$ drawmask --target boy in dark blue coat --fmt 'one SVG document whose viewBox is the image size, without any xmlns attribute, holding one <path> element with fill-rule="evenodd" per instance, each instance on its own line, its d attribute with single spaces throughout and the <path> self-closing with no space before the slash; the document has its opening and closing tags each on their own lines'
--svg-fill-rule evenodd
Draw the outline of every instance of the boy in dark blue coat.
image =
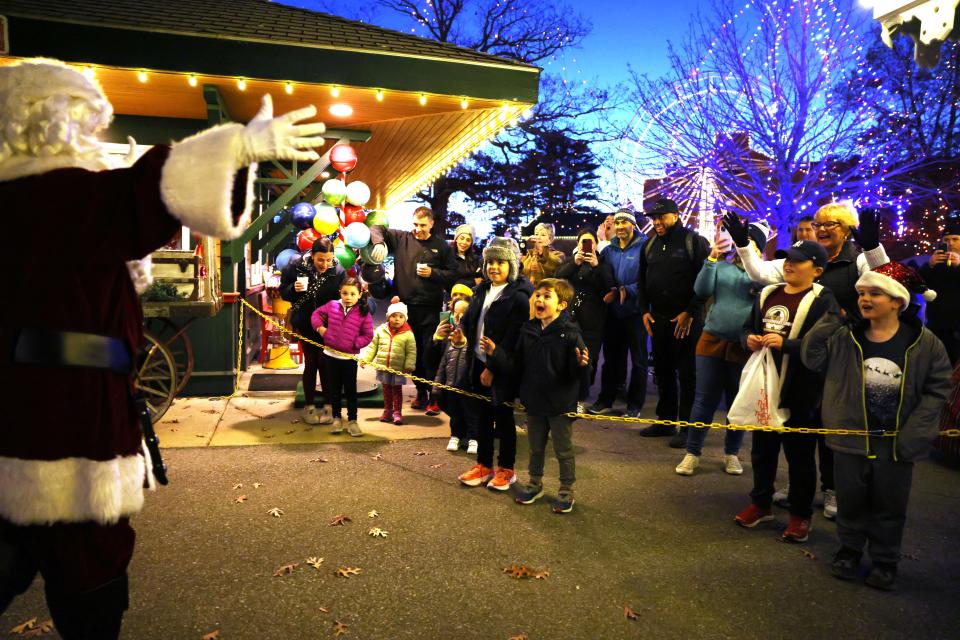
<svg viewBox="0 0 960 640">
<path fill-rule="evenodd" d="M 572 419 L 566 414 L 575 410 L 581 382 L 589 372 L 589 354 L 580 334 L 579 326 L 564 312 L 573 297 L 573 288 L 566 280 L 547 278 L 538 283 L 533 298 L 534 318 L 523 325 L 515 349 L 498 347 L 489 339 L 484 340 L 483 347 L 495 375 L 515 371 L 520 374 L 519 395 L 527 413 L 527 428 L 530 451 L 529 471 L 530 482 L 515 493 L 516 502 L 529 505 L 543 495 L 542 478 L 547 437 L 552 433 L 554 448 L 560 467 L 560 490 L 553 506 L 554 513 L 571 512 L 574 503 L 573 486 L 575 479 L 575 465 L 572 441 Z"/>
</svg>

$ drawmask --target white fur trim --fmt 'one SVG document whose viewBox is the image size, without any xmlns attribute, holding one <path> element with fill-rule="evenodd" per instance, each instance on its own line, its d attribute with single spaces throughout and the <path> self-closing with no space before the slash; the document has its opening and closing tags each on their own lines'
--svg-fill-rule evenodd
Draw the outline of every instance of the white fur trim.
<svg viewBox="0 0 960 640">
<path fill-rule="evenodd" d="M 250 222 L 253 199 L 253 184 L 256 173 L 256 165 L 250 165 L 242 214 L 237 223 L 233 223 L 232 196 L 235 176 L 240 167 L 238 163 L 242 125 L 233 123 L 223 125 L 201 132 L 174 145 L 162 170 L 161 185 L 161 197 L 171 214 L 194 231 L 221 239 L 238 238 Z"/>
<path fill-rule="evenodd" d="M 910 305 L 910 293 L 900 282 L 888 276 L 878 272 L 871 271 L 860 276 L 855 285 L 856 289 L 865 288 L 877 288 L 893 298 L 900 299 L 903 303 L 903 309 Z"/>
<path fill-rule="evenodd" d="M 153 281 L 152 270 L 152 257 L 149 255 L 142 259 L 127 261 L 127 268 L 135 288 L 137 294 L 143 294 Z"/>
<path fill-rule="evenodd" d="M 144 503 L 143 485 L 145 474 L 144 458 L 139 454 L 100 461 L 83 458 L 68 458 L 50 461 L 0 457 L 0 517 L 19 525 L 43 525 L 56 523 L 94 521 L 103 524 L 110 524 L 140 511 Z"/>
</svg>

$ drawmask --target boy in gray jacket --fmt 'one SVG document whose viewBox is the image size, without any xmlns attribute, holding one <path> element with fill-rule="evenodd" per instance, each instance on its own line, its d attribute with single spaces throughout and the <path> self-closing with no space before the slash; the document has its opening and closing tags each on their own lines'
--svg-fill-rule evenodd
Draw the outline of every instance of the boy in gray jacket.
<svg viewBox="0 0 960 640">
<path fill-rule="evenodd" d="M 802 362 L 812 370 L 825 372 L 822 419 L 825 428 L 863 430 L 864 435 L 827 435 L 827 445 L 835 452 L 834 465 L 838 507 L 837 530 L 841 545 L 830 566 L 834 576 L 847 581 L 857 576 L 863 549 L 866 545 L 873 563 L 865 584 L 878 589 L 893 590 L 912 478 L 913 462 L 925 456 L 938 433 L 938 416 L 950 392 L 950 365 L 943 344 L 915 318 L 900 314 L 910 305 L 911 291 L 932 300 L 935 296 L 912 269 L 893 261 L 864 274 L 856 283 L 859 309 L 863 320 L 844 324 L 837 314 L 825 315 L 803 339 L 801 350 Z"/>
</svg>

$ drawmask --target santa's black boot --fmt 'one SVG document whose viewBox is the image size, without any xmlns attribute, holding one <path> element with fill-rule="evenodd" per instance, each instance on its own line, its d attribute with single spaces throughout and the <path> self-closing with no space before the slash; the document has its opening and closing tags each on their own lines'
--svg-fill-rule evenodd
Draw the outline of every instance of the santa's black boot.
<svg viewBox="0 0 960 640">
<path fill-rule="evenodd" d="M 115 640 L 119 637 L 123 615 L 129 605 L 127 576 L 125 574 L 91 591 L 68 595 L 47 592 L 47 602 L 56 630 L 64 640 Z"/>
</svg>

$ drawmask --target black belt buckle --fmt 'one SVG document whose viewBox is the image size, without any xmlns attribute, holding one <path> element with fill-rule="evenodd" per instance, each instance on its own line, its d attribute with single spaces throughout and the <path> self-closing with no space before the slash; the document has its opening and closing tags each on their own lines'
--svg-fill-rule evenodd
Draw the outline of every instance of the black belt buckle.
<svg viewBox="0 0 960 640">
<path fill-rule="evenodd" d="M 132 370 L 132 358 L 129 350 L 124 341 L 114 337 L 88 333 L 32 328 L 24 328 L 19 331 L 14 348 L 13 363 L 49 367 L 83 367 L 109 370 L 121 375 L 129 375 Z"/>
</svg>

